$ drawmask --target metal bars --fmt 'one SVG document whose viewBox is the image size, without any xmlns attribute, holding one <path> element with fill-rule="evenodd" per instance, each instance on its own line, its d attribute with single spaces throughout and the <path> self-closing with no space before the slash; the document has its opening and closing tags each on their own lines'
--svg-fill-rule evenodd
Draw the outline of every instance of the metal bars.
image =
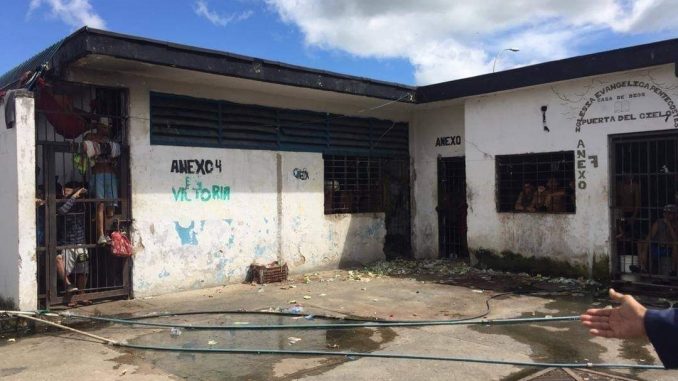
<svg viewBox="0 0 678 381">
<path fill-rule="evenodd" d="M 116 221 L 123 221 L 122 230 L 126 229 L 130 220 L 129 167 L 127 125 L 127 99 L 126 90 L 66 82 L 55 82 L 39 87 L 36 97 L 36 190 L 38 285 L 38 295 L 42 306 L 105 298 L 128 296 L 131 291 L 130 276 L 131 260 L 118 258 L 111 255 L 109 246 L 100 244 L 97 220 L 100 211 L 107 215 L 103 220 L 104 235 L 117 228 Z M 108 126 L 108 143 L 97 143 L 95 159 L 88 155 L 85 140 L 91 143 L 100 123 Z M 95 170 L 99 175 L 104 156 L 111 172 L 104 172 L 99 181 L 95 180 Z M 70 195 L 80 188 L 87 190 L 69 202 Z M 66 292 L 67 282 L 78 288 L 78 293 Z M 105 195 L 96 193 L 105 188 Z M 61 271 L 66 270 L 66 279 Z"/>
<path fill-rule="evenodd" d="M 440 256 L 444 258 L 452 258 L 464 257 L 468 256 L 467 239 L 467 213 L 466 190 L 465 159 L 461 157 L 442 158 L 438 159 L 438 206 L 439 248 Z"/>
<path fill-rule="evenodd" d="M 613 272 L 616 276 L 635 273 L 634 281 L 652 283 L 678 280 L 675 271 L 678 266 L 678 211 L 675 207 L 678 202 L 678 134 L 674 132 L 621 135 L 611 137 L 611 153 L 612 225 L 614 265 Z"/>
<path fill-rule="evenodd" d="M 497 205 L 497 212 L 565 213 L 576 213 L 574 151 L 511 155 L 496 155 Z"/>
<path fill-rule="evenodd" d="M 333 155 L 323 155 L 324 163 L 325 214 L 354 213 L 383 212 L 384 208 L 382 186 L 382 158 L 363 156 Z"/>
</svg>

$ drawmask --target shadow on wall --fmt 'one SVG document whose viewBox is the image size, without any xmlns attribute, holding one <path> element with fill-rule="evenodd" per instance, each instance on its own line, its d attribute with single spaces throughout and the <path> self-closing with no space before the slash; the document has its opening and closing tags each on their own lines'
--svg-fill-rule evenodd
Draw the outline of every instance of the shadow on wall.
<svg viewBox="0 0 678 381">
<path fill-rule="evenodd" d="M 18 310 L 17 306 L 12 298 L 7 298 L 0 296 L 0 310 L 6 310 L 10 311 L 14 310 Z"/>
</svg>

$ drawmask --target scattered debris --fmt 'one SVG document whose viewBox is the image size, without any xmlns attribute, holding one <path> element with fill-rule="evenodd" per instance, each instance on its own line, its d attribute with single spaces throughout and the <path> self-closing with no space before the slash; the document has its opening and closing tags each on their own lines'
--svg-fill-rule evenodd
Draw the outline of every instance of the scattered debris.
<svg viewBox="0 0 678 381">
<path fill-rule="evenodd" d="M 314 315 L 308 315 L 304 316 L 304 319 L 307 320 L 314 320 Z"/>
<path fill-rule="evenodd" d="M 340 346 L 337 344 L 332 344 L 328 343 L 327 346 L 327 348 L 334 349 L 338 348 Z"/>
<path fill-rule="evenodd" d="M 311 296 L 309 295 L 305 295 L 304 294 L 303 299 L 307 300 L 311 299 Z"/>
<path fill-rule="evenodd" d="M 586 293 L 584 292 L 602 288 L 601 284 L 592 280 L 586 280 L 582 278 L 576 279 L 561 277 L 548 277 L 540 274 L 532 275 L 525 273 L 514 273 L 470 267 L 466 262 L 445 259 L 429 260 L 413 260 L 397 259 L 389 261 L 380 261 L 366 266 L 361 269 L 348 271 L 346 280 L 363 282 L 384 276 L 411 277 L 418 281 L 424 279 L 442 284 L 459 284 L 464 285 L 473 284 L 480 289 L 494 289 L 498 285 L 504 285 L 505 290 L 526 289 L 549 292 L 567 292 L 571 294 Z"/>
<path fill-rule="evenodd" d="M 322 297 L 326 296 L 326 294 L 325 293 L 321 293 L 321 294 L 318 295 Z"/>
<path fill-rule="evenodd" d="M 6 341 L 10 342 L 16 342 L 16 339 L 15 338 L 11 338 Z"/>
<path fill-rule="evenodd" d="M 292 345 L 302 340 L 301 338 L 295 337 L 288 337 L 289 344 Z"/>
<path fill-rule="evenodd" d="M 212 346 L 217 344 L 218 343 L 214 340 L 209 340 L 208 343 L 209 346 Z"/>
<path fill-rule="evenodd" d="M 127 369 L 124 369 L 120 374 L 120 376 L 122 376 L 126 375 L 127 371 Z"/>
<path fill-rule="evenodd" d="M 296 305 L 294 306 L 289 308 L 288 311 L 289 312 L 295 314 L 299 314 L 303 313 L 303 307 L 298 305 Z"/>
<path fill-rule="evenodd" d="M 175 337 L 177 337 L 181 335 L 182 333 L 181 329 L 176 327 L 172 327 L 170 330 L 170 336 Z"/>
</svg>

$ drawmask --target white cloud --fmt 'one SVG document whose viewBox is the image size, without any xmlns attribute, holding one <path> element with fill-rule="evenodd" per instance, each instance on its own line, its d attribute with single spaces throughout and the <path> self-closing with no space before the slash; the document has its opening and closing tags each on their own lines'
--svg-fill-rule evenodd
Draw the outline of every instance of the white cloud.
<svg viewBox="0 0 678 381">
<path fill-rule="evenodd" d="M 50 9 L 50 13 L 68 25 L 75 27 L 88 26 L 102 29 L 106 27 L 105 21 L 96 13 L 88 0 L 31 0 L 29 7 L 28 15 L 45 5 Z"/>
<path fill-rule="evenodd" d="M 232 22 L 236 22 L 245 20 L 250 17 L 253 13 L 253 11 L 249 10 L 237 13 L 233 13 L 228 15 L 221 15 L 214 11 L 209 9 L 205 0 L 197 0 L 195 3 L 194 10 L 197 15 L 204 17 L 208 20 L 213 24 L 217 26 L 225 26 Z"/>
<path fill-rule="evenodd" d="M 604 30 L 625 34 L 674 30 L 678 30 L 678 17 L 671 16 L 678 7 L 678 0 L 517 0 L 513 1 L 499 0 L 453 1 L 447 0 L 325 0 L 267 0 L 268 5 L 286 22 L 298 26 L 303 33 L 306 45 L 329 49 L 339 49 L 360 57 L 393 58 L 406 58 L 414 65 L 417 84 L 426 84 L 491 72 L 496 54 L 506 48 L 519 48 L 520 53 L 503 53 L 497 64 L 497 70 L 571 56 L 577 52 L 577 46 L 593 33 Z"/>
</svg>

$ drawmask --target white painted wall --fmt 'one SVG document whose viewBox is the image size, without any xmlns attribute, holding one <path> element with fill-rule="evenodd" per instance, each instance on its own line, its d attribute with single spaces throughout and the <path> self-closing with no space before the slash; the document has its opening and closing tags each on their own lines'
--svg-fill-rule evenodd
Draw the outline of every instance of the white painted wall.
<svg viewBox="0 0 678 381">
<path fill-rule="evenodd" d="M 655 88 L 665 91 L 674 101 L 678 101 L 678 81 L 675 76 L 673 64 L 653 68 L 571 81 L 468 99 L 465 108 L 465 121 L 468 146 L 466 153 L 469 212 L 468 217 L 468 242 L 471 249 L 488 249 L 498 252 L 508 250 L 528 256 L 547 256 L 589 266 L 595 255 L 610 255 L 610 239 L 608 135 L 622 133 L 671 129 L 678 126 L 678 112 L 669 118 L 639 119 L 640 112 L 669 111 L 669 104 L 653 92 Z M 497 213 L 495 201 L 495 155 L 570 150 L 576 151 L 580 139 L 585 144 L 586 156 L 597 155 L 599 164 L 595 168 L 589 159 L 581 163 L 585 171 L 586 187 L 576 191 L 576 214 L 525 214 Z M 594 102 L 585 113 L 586 118 L 633 114 L 638 119 L 585 125 L 579 133 L 575 131 L 579 114 L 588 100 L 593 98 Z M 618 81 L 642 81 L 653 88 L 624 87 L 604 94 L 598 93 L 601 102 L 597 101 L 596 93 Z M 539 108 L 547 104 L 547 122 L 550 132 L 542 131 L 542 116 Z M 614 112 L 618 96 L 623 96 L 628 111 Z M 630 94 L 645 93 L 643 97 L 629 99 Z M 604 100 L 606 96 L 613 97 L 609 102 Z"/>
<path fill-rule="evenodd" d="M 7 95 L 0 104 L 0 162 L 3 168 L 3 179 L 0 183 L 0 208 L 3 212 L 3 217 L 0 223 L 0 240 L 3 244 L 0 253 L 0 296 L 9 300 L 22 310 L 33 310 L 37 308 L 36 245 L 35 220 L 36 216 L 35 201 L 35 143 L 34 99 L 32 93 L 22 91 L 17 93 L 15 100 L 16 120 L 15 126 L 9 130 L 5 124 L 5 107 L 8 100 Z"/>
<path fill-rule="evenodd" d="M 153 91 L 279 107 L 347 113 L 365 109 L 365 105 L 335 102 L 325 103 L 322 99 L 281 97 L 268 93 L 203 86 L 199 87 L 167 80 L 82 71 L 73 73 L 73 79 L 108 85 L 117 85 L 129 88 L 132 204 L 137 252 L 135 256 L 133 282 L 135 295 L 140 296 L 171 292 L 182 289 L 205 287 L 244 280 L 247 268 L 252 262 L 267 263 L 279 259 L 286 261 L 295 272 L 331 267 L 349 263 L 365 263 L 383 258 L 385 230 L 383 214 L 324 215 L 323 162 L 321 154 L 228 149 L 156 146 L 149 144 L 149 92 Z M 173 159 L 198 159 L 221 160 L 223 169 L 207 175 L 188 175 L 191 189 L 201 182 L 203 187 L 230 186 L 230 198 L 225 200 L 195 201 L 195 191 L 189 191 L 190 201 L 176 201 L 174 193 L 186 183 L 186 175 L 169 172 Z M 303 181 L 293 176 L 294 168 L 306 169 L 310 179 Z M 361 111 L 360 116 L 383 116 L 385 111 L 380 109 L 371 114 Z"/>
<path fill-rule="evenodd" d="M 435 258 L 439 257 L 438 216 L 436 209 L 438 202 L 438 184 L 437 163 L 438 157 L 455 157 L 464 155 L 465 140 L 464 131 L 464 104 L 453 104 L 422 107 L 414 111 L 410 128 L 410 152 L 413 164 L 412 179 L 412 192 L 413 196 L 412 211 L 412 239 L 413 251 L 416 258 Z M 461 136 L 461 145 L 436 146 L 436 138 L 449 136 Z"/>
</svg>

